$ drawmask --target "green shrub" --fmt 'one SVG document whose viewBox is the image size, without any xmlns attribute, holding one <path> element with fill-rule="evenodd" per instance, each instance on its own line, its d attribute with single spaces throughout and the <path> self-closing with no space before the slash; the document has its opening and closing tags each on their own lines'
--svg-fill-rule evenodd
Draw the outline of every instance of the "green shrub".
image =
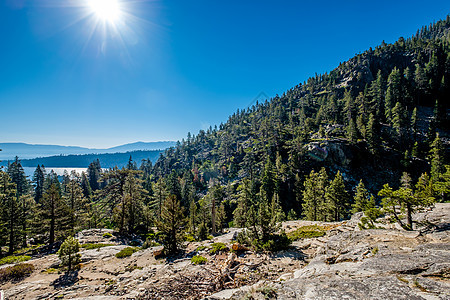
<svg viewBox="0 0 450 300">
<path fill-rule="evenodd" d="M 115 255 L 118 258 L 123 258 L 131 256 L 134 252 L 138 251 L 139 250 L 135 247 L 127 247 L 123 249 Z"/>
<path fill-rule="evenodd" d="M 81 247 L 87 250 L 103 248 L 102 247 L 114 246 L 114 244 L 97 243 L 88 243 L 81 245 Z"/>
<path fill-rule="evenodd" d="M 288 238 L 286 234 L 284 232 L 280 234 L 271 235 L 268 241 L 267 242 L 262 244 L 260 248 L 256 248 L 259 250 L 274 252 L 283 250 L 288 249 L 292 241 Z"/>
<path fill-rule="evenodd" d="M 162 245 L 148 238 L 147 239 L 144 243 L 143 242 L 142 248 L 145 249 L 158 246 Z"/>
<path fill-rule="evenodd" d="M 287 234 L 288 237 L 293 241 L 299 240 L 300 239 L 311 238 L 320 237 L 325 235 L 325 232 L 323 228 L 319 226 L 315 225 L 310 225 L 308 226 L 303 226 L 294 231 Z"/>
<path fill-rule="evenodd" d="M 198 252 L 206 249 L 207 247 L 203 245 L 199 246 L 198 246 L 195 251 Z"/>
<path fill-rule="evenodd" d="M 31 259 L 31 257 L 29 256 L 8 256 L 1 259 L 0 260 L 0 265 L 6 264 L 10 264 L 27 261 Z"/>
<path fill-rule="evenodd" d="M 210 254 L 215 254 L 219 252 L 225 252 L 229 250 L 224 243 L 213 243 L 211 246 Z"/>
<path fill-rule="evenodd" d="M 129 245 L 135 247 L 142 245 L 140 244 L 142 243 L 138 240 L 133 240 L 129 242 Z"/>
<path fill-rule="evenodd" d="M 61 260 L 61 264 L 64 266 L 68 266 L 68 271 L 72 270 L 72 267 L 76 265 L 80 262 L 81 255 L 78 253 L 80 247 L 79 243 L 77 239 L 71 236 L 69 236 L 62 244 L 60 248 L 57 253 L 59 257 Z"/>
<path fill-rule="evenodd" d="M 125 272 L 131 272 L 137 269 L 140 270 L 144 269 L 142 268 L 144 267 L 138 266 L 135 264 L 134 265 L 130 265 L 126 267 L 125 268 Z"/>
<path fill-rule="evenodd" d="M 191 263 L 196 265 L 201 264 L 203 264 L 207 262 L 207 258 L 204 257 L 199 255 L 196 255 L 191 258 Z"/>
<path fill-rule="evenodd" d="M 38 245 L 33 245 L 29 247 L 19 249 L 15 251 L 14 250 L 14 255 L 17 255 L 25 253 L 36 249 L 44 245 L 42 244 L 36 244 Z"/>
<path fill-rule="evenodd" d="M 107 232 L 103 234 L 104 239 L 105 238 L 110 238 L 114 236 L 110 233 L 108 232 Z"/>
<path fill-rule="evenodd" d="M 4 282 L 9 280 L 16 281 L 20 280 L 27 276 L 28 276 L 33 272 L 34 268 L 35 267 L 31 264 L 27 263 L 22 263 L 24 264 L 20 264 L 0 269 L 0 282 Z"/>
<path fill-rule="evenodd" d="M 195 241 L 195 237 L 191 234 L 187 234 L 184 236 L 184 240 L 188 242 L 193 242 Z"/>
<path fill-rule="evenodd" d="M 41 271 L 42 273 L 51 274 L 59 273 L 60 271 L 54 268 L 49 268 Z"/>
</svg>

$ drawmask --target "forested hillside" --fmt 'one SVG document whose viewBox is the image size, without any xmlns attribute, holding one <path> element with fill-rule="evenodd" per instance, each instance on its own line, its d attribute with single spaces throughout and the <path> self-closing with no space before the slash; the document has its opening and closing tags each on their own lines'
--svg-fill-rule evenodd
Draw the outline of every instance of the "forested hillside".
<svg viewBox="0 0 450 300">
<path fill-rule="evenodd" d="M 10 253 L 34 240 L 52 244 L 81 229 L 95 227 L 106 227 L 129 233 L 149 233 L 154 224 L 161 233 L 154 237 L 164 244 L 168 253 L 176 252 L 182 238 L 202 240 L 228 226 L 248 227 L 248 236 L 240 239 L 258 248 L 273 249 L 287 242 L 285 236 L 277 233 L 280 220 L 303 218 L 312 220 L 333 221 L 348 218 L 351 212 L 364 211 L 368 219 L 365 226 L 373 226 L 372 220 L 381 214 L 390 215 L 406 229 L 413 229 L 412 211 L 448 199 L 450 172 L 448 157 L 449 147 L 450 59 L 450 16 L 446 20 L 421 28 L 414 37 L 400 39 L 392 44 L 382 44 L 342 63 L 329 73 L 317 75 L 279 95 L 245 109 L 238 109 L 226 122 L 195 135 L 189 134 L 174 147 L 167 149 L 154 164 L 146 159 L 139 168 L 131 160 L 126 167 L 103 172 L 98 161 L 91 164 L 87 174 L 67 174 L 62 183 L 38 165 L 31 183 L 24 177 L 20 161 L 15 161 L 1 175 L 0 182 L 2 213 L 1 245 L 7 245 Z"/>
</svg>

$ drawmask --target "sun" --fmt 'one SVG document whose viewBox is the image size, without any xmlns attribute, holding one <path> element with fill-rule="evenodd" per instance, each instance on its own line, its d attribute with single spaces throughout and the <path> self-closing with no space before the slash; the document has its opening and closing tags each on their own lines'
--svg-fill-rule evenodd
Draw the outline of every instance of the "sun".
<svg viewBox="0 0 450 300">
<path fill-rule="evenodd" d="M 119 0 L 87 0 L 90 8 L 93 13 L 101 20 L 113 23 L 119 20 L 121 15 L 121 8 Z"/>
</svg>

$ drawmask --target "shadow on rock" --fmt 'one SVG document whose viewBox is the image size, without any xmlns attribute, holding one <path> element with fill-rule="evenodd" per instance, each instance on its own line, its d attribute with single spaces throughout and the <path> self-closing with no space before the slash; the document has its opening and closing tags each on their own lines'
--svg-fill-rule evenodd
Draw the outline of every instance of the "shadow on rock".
<svg viewBox="0 0 450 300">
<path fill-rule="evenodd" d="M 70 272 L 66 272 L 66 273 L 62 275 L 51 284 L 52 285 L 56 288 L 62 288 L 70 286 L 74 284 L 79 280 L 78 277 L 78 271 L 72 271 Z"/>
</svg>

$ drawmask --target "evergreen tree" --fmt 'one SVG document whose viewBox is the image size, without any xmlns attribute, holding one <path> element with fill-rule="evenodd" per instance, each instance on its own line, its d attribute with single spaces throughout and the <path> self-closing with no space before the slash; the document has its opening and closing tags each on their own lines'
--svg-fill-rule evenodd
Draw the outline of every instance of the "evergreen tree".
<svg viewBox="0 0 450 300">
<path fill-rule="evenodd" d="M 80 262 L 81 255 L 78 253 L 80 248 L 80 246 L 78 240 L 71 236 L 69 236 L 69 237 L 65 239 L 57 253 L 61 261 L 61 264 L 68 267 L 68 272 L 72 271 L 72 267 Z"/>
<path fill-rule="evenodd" d="M 401 72 L 395 66 L 388 78 L 388 82 L 385 100 L 385 116 L 387 121 L 391 123 L 392 117 L 391 113 L 392 109 L 397 102 L 403 102 L 402 96 L 401 79 Z"/>
<path fill-rule="evenodd" d="M 326 189 L 328 185 L 328 177 L 324 168 L 322 168 L 319 173 L 315 173 L 313 169 L 306 179 L 304 183 L 305 188 L 303 192 L 303 211 L 305 216 L 307 220 L 320 221 L 325 219 L 325 215 L 326 207 L 324 202 Z"/>
<path fill-rule="evenodd" d="M 7 172 L 10 178 L 11 182 L 15 184 L 16 186 L 17 197 L 19 197 L 28 193 L 29 186 L 28 181 L 25 175 L 25 173 L 20 161 L 16 155 L 14 162 L 8 165 L 8 167 Z"/>
<path fill-rule="evenodd" d="M 347 127 L 347 138 L 351 143 L 355 143 L 357 140 L 358 135 L 357 134 L 357 130 L 354 122 L 352 118 L 349 122 L 349 124 Z"/>
<path fill-rule="evenodd" d="M 33 176 L 34 190 L 34 198 L 36 203 L 39 203 L 41 198 L 43 197 L 44 189 L 45 173 L 45 169 L 39 165 L 38 164 L 35 171 Z"/>
<path fill-rule="evenodd" d="M 418 128 L 418 123 L 417 108 L 415 107 L 412 113 L 411 118 L 411 125 L 410 125 L 412 133 L 412 138 L 414 142 L 417 142 Z"/>
<path fill-rule="evenodd" d="M 367 126 L 366 135 L 366 139 L 368 146 L 369 151 L 373 154 L 377 154 L 380 143 L 378 126 L 376 124 L 374 116 L 371 114 L 369 118 L 369 121 Z"/>
<path fill-rule="evenodd" d="M 16 184 L 11 182 L 11 180 L 9 176 L 6 172 L 0 171 L 0 202 L 2 210 L 1 226 L 0 229 L 2 232 L 3 240 L 8 241 L 8 252 L 11 256 L 17 247 L 19 242 L 20 230 L 20 204 L 18 201 L 17 195 Z"/>
<path fill-rule="evenodd" d="M 92 190 L 88 179 L 85 172 L 83 171 L 81 174 L 81 180 L 80 184 L 83 194 L 85 198 L 90 198 L 92 194 Z"/>
<path fill-rule="evenodd" d="M 99 184 L 102 171 L 99 159 L 94 160 L 91 164 L 89 164 L 87 171 L 87 176 L 89 184 L 90 189 L 94 192 L 99 189 L 100 189 L 100 184 Z"/>
<path fill-rule="evenodd" d="M 381 71 L 382 70 L 378 70 L 376 79 L 374 81 L 373 80 L 369 90 L 369 94 L 372 98 L 372 100 L 369 105 L 370 106 L 369 111 L 369 115 L 371 114 L 375 116 L 376 118 L 381 119 L 381 118 L 384 114 L 384 105 L 383 105 L 385 97 L 385 83 L 382 76 Z"/>
<path fill-rule="evenodd" d="M 325 193 L 326 200 L 326 204 L 329 211 L 328 214 L 329 216 L 328 221 L 339 221 L 346 216 L 346 212 L 348 205 L 348 194 L 345 188 L 344 180 L 339 170 L 334 178 L 326 189 L 326 195 Z"/>
<path fill-rule="evenodd" d="M 383 197 L 382 202 L 384 211 L 392 216 L 399 224 L 403 228 L 407 230 L 413 230 L 413 225 L 412 214 L 418 209 L 432 205 L 434 202 L 433 192 L 428 188 L 425 187 L 429 185 L 426 174 L 421 176 L 420 183 L 416 188 L 416 192 L 414 193 L 410 177 L 407 173 L 403 173 L 401 180 L 401 186 L 398 190 L 394 190 L 387 184 L 384 185 L 382 190 L 377 194 Z M 406 225 L 400 216 L 401 212 L 406 214 Z"/>
<path fill-rule="evenodd" d="M 136 232 L 136 226 L 139 224 L 143 217 L 142 212 L 143 212 L 144 200 L 147 194 L 147 191 L 143 189 L 142 184 L 143 181 L 135 176 L 135 174 L 130 174 L 126 177 L 123 189 L 123 197 L 122 206 L 123 210 L 120 215 L 120 230 L 123 231 L 125 226 L 124 217 L 126 217 L 126 224 L 127 228 L 126 231 L 132 233 Z"/>
<path fill-rule="evenodd" d="M 162 209 L 161 218 L 156 223 L 158 229 L 162 234 L 163 238 L 163 242 L 168 255 L 174 254 L 177 252 L 182 240 L 183 227 L 185 223 L 183 209 L 180 204 L 175 195 L 169 195 L 165 200 L 163 204 Z"/>
<path fill-rule="evenodd" d="M 78 226 L 83 224 L 83 222 L 86 218 L 87 210 L 87 200 L 84 196 L 82 189 L 79 182 L 76 177 L 73 176 L 66 185 L 66 192 L 64 198 L 68 207 L 69 223 L 71 234 L 75 234 L 76 230 Z"/>
<path fill-rule="evenodd" d="M 431 145 L 430 158 L 431 156 L 431 176 L 433 180 L 437 180 L 440 176 L 442 174 L 445 172 L 444 162 L 445 156 L 445 150 L 441 140 L 438 132 L 435 139 Z"/>
<path fill-rule="evenodd" d="M 68 209 L 65 203 L 62 201 L 58 186 L 55 184 L 51 184 L 44 195 L 41 204 L 41 209 L 42 219 L 45 225 L 44 227 L 49 234 L 49 245 L 53 245 L 56 239 L 61 237 L 65 235 L 65 231 L 67 228 L 67 215 Z"/>
</svg>

